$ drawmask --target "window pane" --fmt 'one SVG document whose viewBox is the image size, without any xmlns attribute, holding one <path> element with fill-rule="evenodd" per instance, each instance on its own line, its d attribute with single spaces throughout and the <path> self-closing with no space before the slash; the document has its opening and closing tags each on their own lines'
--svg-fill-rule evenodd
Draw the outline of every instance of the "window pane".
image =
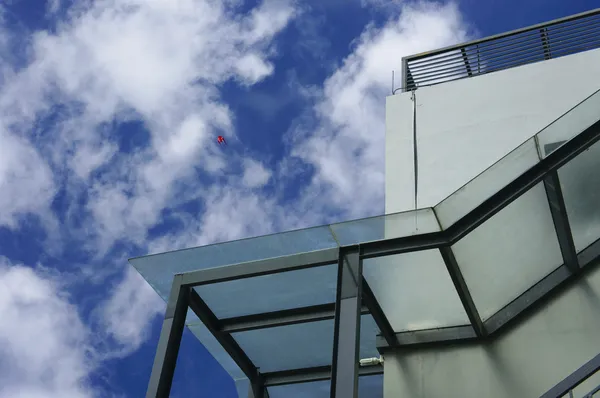
<svg viewBox="0 0 600 398">
<path fill-rule="evenodd" d="M 375 296 L 395 331 L 417 330 L 469 324 L 468 318 L 448 273 L 438 249 L 420 251 L 363 260 L 363 273 Z"/>
<path fill-rule="evenodd" d="M 567 212 L 576 249 L 578 253 L 600 238 L 600 143 L 596 143 L 564 166 L 558 172 L 565 202 Z"/>
<path fill-rule="evenodd" d="M 372 241 L 395 238 L 440 231 L 439 225 L 432 208 L 422 209 L 350 221 L 331 225 L 331 228 L 339 244 L 343 246 Z"/>
<path fill-rule="evenodd" d="M 235 379 L 240 379 L 245 378 L 245 374 L 243 372 L 237 365 L 208 329 L 201 323 L 191 325 L 187 325 L 189 329 L 200 342 L 210 353 L 224 369 L 226 371 Z"/>
<path fill-rule="evenodd" d="M 332 358 L 334 320 L 321 321 L 247 331 L 231 334 L 261 372 L 269 372 L 294 369 L 330 365 Z"/>
<path fill-rule="evenodd" d="M 364 376 L 359 377 L 359 398 L 383 398 L 383 374 L 380 375 Z"/>
<path fill-rule="evenodd" d="M 543 184 L 540 183 L 495 215 L 453 246 L 453 251 L 481 317 L 485 320 L 516 298 L 563 263 L 562 257 L 555 231 Z"/>
<path fill-rule="evenodd" d="M 314 382 L 268 387 L 269 398 L 330 398 L 330 380 Z M 359 398 L 383 398 L 383 375 L 374 375 L 372 376 L 363 376 L 359 378 L 358 394 Z"/>
<path fill-rule="evenodd" d="M 261 372 L 269 372 L 302 368 L 331 365 L 333 350 L 333 343 L 334 321 L 331 319 L 322 321 L 305 323 L 234 333 L 232 335 L 256 366 L 260 368 Z M 379 357 L 375 345 L 375 337 L 379 332 L 375 323 L 370 315 L 362 315 L 361 321 L 360 358 Z"/>
<path fill-rule="evenodd" d="M 264 236 L 222 243 L 141 257 L 129 261 L 166 302 L 168 298 L 174 274 L 215 267 L 265 259 L 337 247 L 337 243 L 331 234 L 329 227 L 325 226 Z"/>
<path fill-rule="evenodd" d="M 268 387 L 269 398 L 330 398 L 330 380 L 323 380 L 314 382 L 295 384 Z"/>
<path fill-rule="evenodd" d="M 256 277 L 230 281 L 194 287 L 196 291 L 219 319 L 302 307 L 335 302 L 337 279 L 337 264 L 329 265 Z"/>
</svg>

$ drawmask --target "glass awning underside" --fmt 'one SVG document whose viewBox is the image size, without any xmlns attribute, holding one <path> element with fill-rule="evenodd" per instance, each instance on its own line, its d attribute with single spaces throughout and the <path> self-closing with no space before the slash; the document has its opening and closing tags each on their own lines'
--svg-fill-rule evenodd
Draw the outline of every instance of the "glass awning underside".
<svg viewBox="0 0 600 398">
<path fill-rule="evenodd" d="M 371 358 L 391 347 L 486 338 L 563 282 L 575 276 L 600 255 L 600 92 L 596 92 L 434 207 L 137 258 L 129 261 L 167 302 L 175 274 L 181 274 L 183 283 L 193 287 L 185 324 L 237 382 L 241 394 L 248 388 L 247 373 L 260 374 L 270 397 L 329 397 L 329 376 L 331 370 L 339 252 L 357 246 L 364 278 L 360 338 L 360 358 Z M 382 397 L 382 366 L 361 368 L 359 390 L 369 391 L 363 397 Z"/>
</svg>

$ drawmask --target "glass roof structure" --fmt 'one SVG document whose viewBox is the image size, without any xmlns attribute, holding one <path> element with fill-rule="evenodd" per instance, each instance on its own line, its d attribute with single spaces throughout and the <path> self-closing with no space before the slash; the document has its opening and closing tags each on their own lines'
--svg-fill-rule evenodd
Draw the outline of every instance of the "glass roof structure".
<svg viewBox="0 0 600 398">
<path fill-rule="evenodd" d="M 169 366 L 173 367 L 183 322 L 231 375 L 242 398 L 253 390 L 255 397 L 334 397 L 354 389 L 361 398 L 383 397 L 383 365 L 360 366 L 352 358 L 367 359 L 401 346 L 487 339 L 560 284 L 577 277 L 582 269 L 600 257 L 600 95 L 597 91 L 438 204 L 433 207 L 136 258 L 129 261 L 168 304 L 148 396 L 158 396 L 170 386 Z M 342 386 L 341 371 L 356 375 L 359 384 Z M 343 359 L 355 362 L 344 371 Z M 347 347 L 355 356 L 346 356 Z"/>
</svg>

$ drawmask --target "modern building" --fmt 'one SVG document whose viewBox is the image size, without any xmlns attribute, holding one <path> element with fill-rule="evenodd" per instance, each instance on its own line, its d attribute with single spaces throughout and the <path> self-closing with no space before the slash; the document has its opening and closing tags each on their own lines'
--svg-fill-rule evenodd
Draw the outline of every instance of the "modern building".
<svg viewBox="0 0 600 398">
<path fill-rule="evenodd" d="M 146 397 L 168 397 L 183 329 L 186 325 L 234 379 L 241 397 L 422 398 L 479 397 L 508 398 L 592 396 L 600 378 L 600 289 L 600 9 L 452 47 L 404 58 L 402 88 L 386 99 L 386 214 L 382 216 L 143 257 L 129 260 L 168 304 Z"/>
</svg>

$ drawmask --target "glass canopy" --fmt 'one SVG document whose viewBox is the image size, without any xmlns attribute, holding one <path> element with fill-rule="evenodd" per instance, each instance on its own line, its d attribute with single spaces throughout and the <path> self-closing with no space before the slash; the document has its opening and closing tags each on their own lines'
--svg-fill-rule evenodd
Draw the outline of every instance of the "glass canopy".
<svg viewBox="0 0 600 398">
<path fill-rule="evenodd" d="M 496 331 L 558 285 L 577 274 L 600 255 L 600 121 L 600 92 L 596 92 L 434 207 L 136 258 L 129 260 L 165 301 L 169 300 L 174 274 L 181 274 L 200 304 L 190 305 L 185 324 L 236 381 L 241 397 L 248 392 L 248 365 L 262 376 L 269 397 L 328 397 L 334 344 L 336 295 L 338 283 L 338 251 L 351 247 L 358 247 L 364 281 L 360 322 L 359 358 L 373 358 L 390 349 L 405 345 L 484 338 Z M 366 398 L 382 397 L 381 365 L 360 369 L 359 396 Z M 223 344 L 231 338 L 243 353 L 239 356 Z M 251 365 L 240 359 L 247 356 Z"/>
</svg>

